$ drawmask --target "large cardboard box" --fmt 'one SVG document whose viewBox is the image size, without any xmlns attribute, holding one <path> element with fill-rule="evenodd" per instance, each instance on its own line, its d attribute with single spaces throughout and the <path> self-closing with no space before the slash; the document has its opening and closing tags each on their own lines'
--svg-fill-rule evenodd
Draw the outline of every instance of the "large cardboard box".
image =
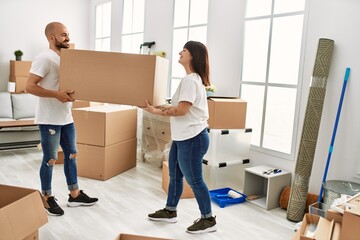
<svg viewBox="0 0 360 240">
<path fill-rule="evenodd" d="M 99 146 L 107 146 L 127 140 L 136 137 L 137 127 L 137 108 L 124 105 L 104 105 L 100 106 L 96 106 L 83 108 L 77 108 L 72 111 L 77 133 L 77 143 Z"/>
<path fill-rule="evenodd" d="M 47 214 L 44 209 L 43 201 L 39 191 L 37 190 L 5 185 L 0 185 L 0 240 L 6 240 L 10 239 L 14 240 L 33 239 L 38 239 L 38 229 L 48 222 Z"/>
<path fill-rule="evenodd" d="M 210 97 L 212 98 L 208 98 L 209 120 L 208 119 L 209 128 L 216 129 L 244 129 L 246 124 L 246 118 L 247 102 L 238 98 L 214 97 Z"/>
<path fill-rule="evenodd" d="M 30 74 L 29 73 L 31 66 L 32 62 L 30 61 L 18 61 L 10 60 L 10 74 L 11 76 L 22 77 L 26 77 Z"/>
<path fill-rule="evenodd" d="M 15 92 L 18 93 L 22 92 L 26 92 L 26 86 L 28 77 L 22 77 L 14 76 L 10 76 L 9 78 L 9 82 L 11 82 L 15 83 Z"/>
<path fill-rule="evenodd" d="M 100 180 L 106 180 L 130 169 L 136 167 L 136 153 L 137 141 L 136 137 L 128 140 L 105 147 L 88 145 L 84 144 L 77 144 L 78 152 L 77 156 L 78 176 L 90 178 Z"/>
<path fill-rule="evenodd" d="M 74 90 L 73 96 L 75 99 L 109 103 L 113 103 L 145 107 L 145 99 L 149 100 L 151 104 L 155 106 L 165 104 L 168 78 L 168 60 L 158 56 L 152 55 L 130 54 L 121 53 L 80 50 L 67 49 L 61 51 L 60 72 L 60 89 L 70 89 Z"/>
<path fill-rule="evenodd" d="M 169 175 L 168 162 L 166 161 L 163 162 L 162 171 L 162 187 L 165 192 L 168 193 L 168 189 L 170 178 L 169 180 Z M 194 198 L 194 194 L 191 188 L 186 181 L 184 177 L 184 183 L 183 192 L 181 196 L 181 198 Z"/>
<path fill-rule="evenodd" d="M 123 234 L 123 233 L 119 235 L 115 240 L 172 240 L 170 239 L 161 238 L 145 236 L 129 234 Z"/>
</svg>

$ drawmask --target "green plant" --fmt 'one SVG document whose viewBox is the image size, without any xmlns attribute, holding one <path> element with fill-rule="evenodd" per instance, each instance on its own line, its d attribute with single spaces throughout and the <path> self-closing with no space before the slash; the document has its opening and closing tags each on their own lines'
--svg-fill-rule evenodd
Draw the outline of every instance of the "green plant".
<svg viewBox="0 0 360 240">
<path fill-rule="evenodd" d="M 20 50 L 16 50 L 14 53 L 15 56 L 17 57 L 21 57 L 23 54 L 24 53 Z"/>
<path fill-rule="evenodd" d="M 216 91 L 216 87 L 213 85 L 209 85 L 211 86 L 207 86 L 205 87 L 206 91 L 211 92 L 215 92 Z"/>
</svg>

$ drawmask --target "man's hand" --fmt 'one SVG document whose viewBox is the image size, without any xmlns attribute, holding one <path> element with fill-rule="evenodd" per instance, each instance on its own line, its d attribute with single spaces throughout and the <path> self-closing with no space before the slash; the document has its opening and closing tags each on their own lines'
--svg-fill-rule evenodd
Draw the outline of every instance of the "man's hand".
<svg viewBox="0 0 360 240">
<path fill-rule="evenodd" d="M 74 100 L 74 99 L 70 97 L 70 93 L 71 94 L 75 92 L 71 90 L 61 90 L 59 91 L 58 92 L 58 93 L 56 97 L 59 101 L 63 103 L 68 102 L 73 102 Z"/>
</svg>

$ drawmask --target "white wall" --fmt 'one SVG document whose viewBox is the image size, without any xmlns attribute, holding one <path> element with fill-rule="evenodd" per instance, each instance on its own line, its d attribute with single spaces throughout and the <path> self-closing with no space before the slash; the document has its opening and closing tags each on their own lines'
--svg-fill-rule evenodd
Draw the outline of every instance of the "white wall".
<svg viewBox="0 0 360 240">
<path fill-rule="evenodd" d="M 351 66 L 351 73 L 345 96 L 335 143 L 327 179 L 347 180 L 360 183 L 360 118 L 360 109 L 357 105 L 360 101 L 360 84 L 359 77 L 360 61 L 358 60 L 360 33 L 357 29 L 357 25 L 360 21 L 360 0 L 310 0 L 308 7 L 309 13 L 307 21 L 308 28 L 304 38 L 305 51 L 302 81 L 300 122 L 298 132 L 298 139 L 300 139 L 310 82 L 319 38 L 332 38 L 335 42 L 335 46 L 327 88 L 321 123 L 309 191 L 315 193 L 319 191 L 327 157 L 344 76 L 345 68 Z M 27 20 L 20 23 L 15 23 L 13 14 L 18 7 L 20 1 L 2 0 L 0 4 L 0 27 L 1 31 L 0 46 L 0 90 L 6 89 L 4 84 L 8 79 L 8 65 L 9 59 L 13 59 L 13 51 L 19 48 L 25 51 L 24 60 L 30 60 L 39 52 L 48 46 L 43 35 L 43 28 L 48 21 L 62 21 L 67 24 L 71 34 L 72 41 L 76 43 L 76 48 L 92 49 L 94 28 L 92 27 L 94 12 L 93 6 L 97 3 L 105 0 L 79 1 L 63 0 L 61 6 L 46 0 L 21 0 L 21 18 Z M 210 59 L 211 78 L 218 88 L 218 94 L 226 96 L 239 96 L 239 86 L 242 39 L 242 20 L 244 13 L 244 0 L 210 0 L 208 34 L 207 44 L 209 49 Z M 171 53 L 173 0 L 147 0 L 145 31 L 145 41 L 157 41 L 153 50 L 165 50 L 170 58 Z M 120 51 L 122 5 L 121 0 L 113 0 L 112 51 Z M 295 162 L 271 156 L 252 151 L 251 161 L 255 164 L 268 164 L 294 172 Z M 35 7 L 35 12 L 27 10 Z M 8 23 L 11 18 L 11 24 Z"/>
<path fill-rule="evenodd" d="M 1 0 L 0 5 L 0 91 L 6 91 L 9 77 L 9 61 L 15 59 L 14 54 L 14 50 L 21 49 L 24 53 L 23 60 L 30 61 L 43 50 L 48 48 L 48 43 L 44 34 L 44 30 L 47 23 L 54 21 L 62 22 L 67 26 L 70 33 L 71 42 L 75 43 L 76 48 L 89 48 L 89 4 L 87 0 L 79 0 L 75 1 L 71 0 L 56 1 L 44 0 Z"/>
</svg>

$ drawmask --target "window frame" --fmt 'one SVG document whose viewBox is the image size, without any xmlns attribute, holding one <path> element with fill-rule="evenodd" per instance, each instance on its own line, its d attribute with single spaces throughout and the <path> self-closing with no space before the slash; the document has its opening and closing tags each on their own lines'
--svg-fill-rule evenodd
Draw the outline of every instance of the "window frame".
<svg viewBox="0 0 360 240">
<path fill-rule="evenodd" d="M 144 5 L 144 18 L 143 27 L 142 31 L 133 31 L 133 27 L 134 21 L 133 22 L 134 14 L 134 1 L 137 1 L 135 0 L 130 0 L 128 1 L 132 1 L 132 13 L 131 11 L 132 17 L 132 22 L 131 31 L 127 33 L 123 33 L 124 25 L 124 19 L 125 13 L 124 15 L 125 7 L 124 9 L 125 2 L 126 1 L 122 0 L 122 29 L 120 39 L 121 37 L 121 51 L 124 52 L 123 45 L 123 41 L 124 37 L 131 37 L 138 35 L 142 35 L 142 40 L 138 47 L 139 51 L 135 51 L 135 50 L 135 46 L 132 46 L 131 49 L 134 50 L 134 51 L 128 52 L 127 50 L 127 53 L 136 53 L 136 54 L 140 52 L 141 54 L 140 44 L 143 43 L 144 39 L 145 27 L 145 22 L 146 4 L 146 0 L 142 0 Z M 133 45 L 134 44 L 133 39 L 131 41 Z"/>
<path fill-rule="evenodd" d="M 241 58 L 240 87 L 239 95 L 241 99 L 243 85 L 264 86 L 264 94 L 260 134 L 260 144 L 259 146 L 251 144 L 251 150 L 264 154 L 287 160 L 294 161 L 296 157 L 298 139 L 299 137 L 300 108 L 301 94 L 303 86 L 303 74 L 304 62 L 305 46 L 306 32 L 308 20 L 308 0 L 305 0 L 304 10 L 284 13 L 274 14 L 274 4 L 276 0 L 272 0 L 271 14 L 262 16 L 250 17 L 244 17 L 244 27 L 247 20 L 248 21 L 263 19 L 270 19 L 269 37 L 266 69 L 266 78 L 265 82 L 257 82 L 245 81 L 242 79 L 243 75 L 243 71 L 244 57 Z M 297 84 L 271 83 L 269 81 L 269 69 L 271 54 L 270 56 L 271 46 L 271 39 L 273 28 L 273 22 L 274 18 L 295 16 L 302 14 L 303 16 L 303 23 L 300 47 L 300 55 L 298 71 L 298 79 Z M 267 97 L 269 87 L 279 87 L 283 88 L 296 89 L 296 94 L 294 108 L 294 114 L 290 153 L 287 153 L 263 147 L 264 133 L 266 109 Z M 245 29 L 244 32 L 242 48 L 242 52 L 244 53 L 245 37 Z"/>
<path fill-rule="evenodd" d="M 97 16 L 97 10 L 100 5 L 103 9 L 105 4 L 110 4 L 110 14 L 113 14 L 112 13 L 112 1 L 102 1 L 95 4 L 95 28 L 94 37 L 95 35 L 94 42 L 94 49 L 97 51 L 111 51 L 111 41 L 112 37 L 111 28 L 112 20 L 111 18 L 112 16 L 110 15 L 110 32 L 108 36 L 105 36 L 101 34 L 101 37 L 97 37 L 97 25 L 98 21 Z M 105 40 L 108 39 L 109 41 L 109 48 L 108 50 L 104 50 L 103 45 L 103 41 Z M 98 40 L 101 40 L 101 49 L 96 49 L 96 44 Z M 102 20 L 101 26 L 103 30 L 103 24 L 104 16 L 102 12 L 102 17 L 101 22 Z"/>
<path fill-rule="evenodd" d="M 207 0 L 207 14 L 206 23 L 198 24 L 190 24 L 191 18 L 191 1 L 197 1 L 195 0 L 187 0 L 189 1 L 189 5 L 187 10 L 188 16 L 186 25 L 180 26 L 175 27 L 175 13 L 176 1 L 184 1 L 182 0 L 174 0 L 173 9 L 173 32 L 171 42 L 172 42 L 171 53 L 171 61 L 169 65 L 170 76 L 169 80 L 168 89 L 169 98 L 171 98 L 175 91 L 178 85 L 177 83 L 175 88 L 173 88 L 174 81 L 178 82 L 179 83 L 184 76 L 174 76 L 173 73 L 173 66 L 175 60 L 177 63 L 176 53 L 181 51 L 183 49 L 175 49 L 174 42 L 174 35 L 175 31 L 183 29 L 187 30 L 186 31 L 186 41 L 187 41 L 191 40 L 189 39 L 190 31 L 195 28 L 204 27 L 206 28 L 206 35 L 204 36 L 205 42 L 203 42 L 206 46 L 207 36 L 208 22 L 209 16 L 209 12 L 210 0 Z M 174 91 L 171 90 L 173 89 Z"/>
</svg>

